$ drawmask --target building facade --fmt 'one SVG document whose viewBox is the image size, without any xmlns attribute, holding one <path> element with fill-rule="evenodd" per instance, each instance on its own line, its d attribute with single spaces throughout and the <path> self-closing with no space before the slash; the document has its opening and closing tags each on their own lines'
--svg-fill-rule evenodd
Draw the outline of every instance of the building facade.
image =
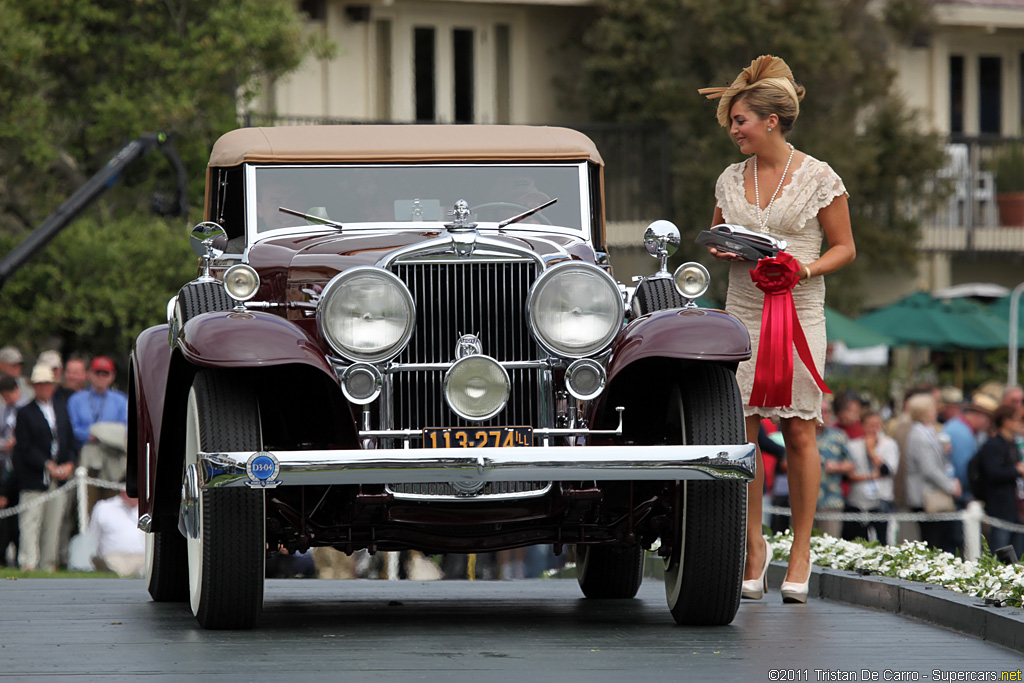
<svg viewBox="0 0 1024 683">
<path fill-rule="evenodd" d="M 299 71 L 269 86 L 266 97 L 253 105 L 253 111 L 297 122 L 320 120 L 461 123 L 586 124 L 587 112 L 569 100 L 560 84 L 574 77 L 580 60 L 579 39 L 596 14 L 596 0 L 362 0 L 302 0 L 308 31 L 319 31 L 340 46 L 333 59 L 307 62 Z M 936 214 L 923 216 L 920 266 L 915 273 L 880 273 L 865 305 L 882 305 L 918 289 L 935 290 L 974 280 L 1013 286 L 1020 281 L 1024 257 L 1024 227 L 1008 227 L 999 214 L 998 197 L 1008 182 L 995 174 L 996 159 L 1010 140 L 1024 136 L 1024 0 L 931 0 L 934 22 L 894 41 L 890 60 L 897 73 L 897 86 L 926 129 L 947 137 L 947 166 L 939 172 L 934 188 L 949 195 Z M 634 244 L 647 221 L 665 216 L 608 216 L 610 244 Z M 616 193 L 616 179 L 610 175 L 608 191 Z M 876 0 L 876 9 L 883 11 L 888 0 Z"/>
</svg>

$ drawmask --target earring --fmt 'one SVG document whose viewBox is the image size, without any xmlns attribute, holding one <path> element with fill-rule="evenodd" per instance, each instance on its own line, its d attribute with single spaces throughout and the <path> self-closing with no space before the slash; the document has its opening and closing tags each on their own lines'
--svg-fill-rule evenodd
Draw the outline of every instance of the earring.
<svg viewBox="0 0 1024 683">
<path fill-rule="evenodd" d="M 768 131 L 769 133 L 773 130 L 772 127 L 768 127 L 767 129 L 767 133 Z"/>
</svg>

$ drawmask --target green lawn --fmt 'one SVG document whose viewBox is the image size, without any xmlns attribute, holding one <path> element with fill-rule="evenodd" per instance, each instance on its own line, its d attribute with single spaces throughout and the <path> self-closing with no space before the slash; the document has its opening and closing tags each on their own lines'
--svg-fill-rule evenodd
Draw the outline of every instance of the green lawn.
<svg viewBox="0 0 1024 683">
<path fill-rule="evenodd" d="M 64 571 L 48 572 L 40 570 L 30 571 L 23 571 L 19 569 L 7 567 L 0 567 L 0 579 L 15 580 L 21 578 L 57 578 L 61 579 L 74 578 L 119 578 L 118 575 L 112 572 L 80 572 Z"/>
</svg>

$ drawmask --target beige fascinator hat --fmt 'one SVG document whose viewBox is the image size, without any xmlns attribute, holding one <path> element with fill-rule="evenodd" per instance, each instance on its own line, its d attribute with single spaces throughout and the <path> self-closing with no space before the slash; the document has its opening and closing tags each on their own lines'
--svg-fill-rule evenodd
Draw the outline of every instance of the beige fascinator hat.
<svg viewBox="0 0 1024 683">
<path fill-rule="evenodd" d="M 698 89 L 699 93 L 704 95 L 709 99 L 721 98 L 718 105 L 717 118 L 722 127 L 728 127 L 732 100 L 737 94 L 755 87 L 773 87 L 781 89 L 792 98 L 797 115 L 799 111 L 799 103 L 804 97 L 804 88 L 795 82 L 791 69 L 782 58 L 769 55 L 763 55 L 753 60 L 749 66 L 743 69 L 729 87 L 713 87 Z"/>
</svg>

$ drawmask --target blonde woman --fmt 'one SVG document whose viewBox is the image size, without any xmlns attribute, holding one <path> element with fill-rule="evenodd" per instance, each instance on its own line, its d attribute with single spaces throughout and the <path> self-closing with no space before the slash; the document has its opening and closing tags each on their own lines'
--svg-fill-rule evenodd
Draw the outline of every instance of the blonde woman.
<svg viewBox="0 0 1024 683">
<path fill-rule="evenodd" d="M 936 401 L 931 394 L 917 394 L 907 401 L 906 408 L 911 424 L 907 435 L 904 456 L 906 468 L 905 496 L 907 505 L 913 512 L 925 512 L 925 497 L 930 490 L 947 493 L 953 500 L 962 493 L 960 482 L 949 472 L 947 455 L 936 430 L 938 410 Z M 956 522 L 950 521 L 920 522 L 921 537 L 931 546 L 953 553 L 956 549 Z"/>
<path fill-rule="evenodd" d="M 826 164 L 796 149 L 786 140 L 797 118 L 805 89 L 796 83 L 790 69 L 782 59 L 767 55 L 756 58 L 727 88 L 707 88 L 699 91 L 710 99 L 720 97 L 716 117 L 748 159 L 727 167 L 717 181 L 713 224 L 731 223 L 787 241 L 801 280 L 791 295 L 819 378 L 825 361 L 824 275 L 834 272 L 854 261 L 855 249 L 850 223 L 846 189 L 840 177 Z M 787 573 L 781 592 L 784 602 L 806 603 L 810 573 L 810 540 L 822 468 L 816 441 L 816 424 L 820 422 L 823 392 L 810 369 L 796 356 L 792 381 L 791 403 L 781 406 L 744 405 L 748 441 L 756 443 L 760 418 L 778 417 L 786 447 L 794 536 Z M 755 376 L 765 294 L 753 284 L 750 271 L 757 265 L 739 256 L 711 248 L 714 257 L 731 262 L 726 309 L 740 318 L 749 329 L 754 356 L 738 367 L 737 378 L 742 394 L 749 404 Z M 748 487 L 747 553 L 742 596 L 753 599 L 763 598 L 766 572 L 770 559 L 762 532 L 763 469 L 759 450 L 757 477 Z M 828 249 L 822 254 L 822 237 L 827 239 Z"/>
</svg>

